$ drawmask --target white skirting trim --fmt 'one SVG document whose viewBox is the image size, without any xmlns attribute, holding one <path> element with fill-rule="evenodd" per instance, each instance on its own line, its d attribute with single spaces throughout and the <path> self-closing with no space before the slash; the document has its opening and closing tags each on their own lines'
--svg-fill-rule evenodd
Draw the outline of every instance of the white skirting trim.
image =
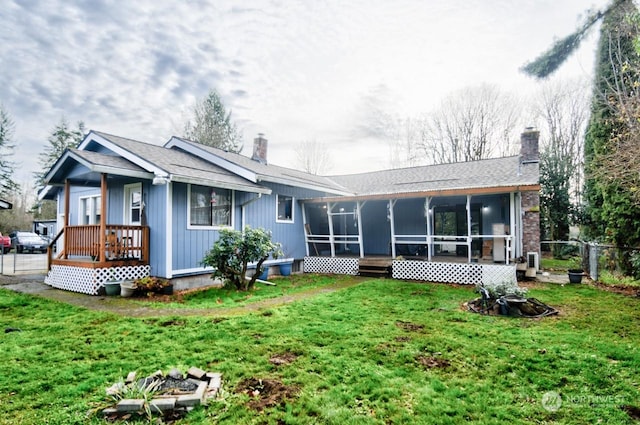
<svg viewBox="0 0 640 425">
<path fill-rule="evenodd" d="M 150 265 L 127 266 L 93 269 L 73 266 L 53 265 L 45 278 L 45 283 L 55 288 L 93 295 L 98 295 L 103 287 L 105 282 L 115 280 L 132 280 L 150 275 Z"/>
<path fill-rule="evenodd" d="M 396 279 L 449 283 L 466 284 L 517 283 L 515 265 L 506 265 L 467 263 L 452 263 L 403 260 L 393 260 L 392 267 L 392 277 Z M 358 258 L 334 257 L 304 257 L 303 272 L 310 273 L 343 274 L 358 275 Z"/>
</svg>

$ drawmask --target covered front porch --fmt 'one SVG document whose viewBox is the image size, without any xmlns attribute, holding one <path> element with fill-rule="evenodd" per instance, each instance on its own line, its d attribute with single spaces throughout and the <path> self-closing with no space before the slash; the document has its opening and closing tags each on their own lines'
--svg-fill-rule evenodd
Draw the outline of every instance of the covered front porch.
<svg viewBox="0 0 640 425">
<path fill-rule="evenodd" d="M 93 198 L 99 201 L 90 208 L 96 210 L 91 216 L 99 218 L 99 224 L 69 225 L 71 210 L 69 203 L 71 187 L 71 180 L 65 180 L 64 222 L 62 228 L 50 244 L 48 250 L 48 273 L 45 279 L 46 283 L 56 288 L 94 295 L 102 293 L 105 283 L 109 281 L 132 280 L 150 275 L 149 254 L 149 227 L 142 224 L 143 206 L 140 199 L 132 199 L 131 207 L 138 209 L 127 215 L 140 224 L 107 224 L 107 173 L 102 173 L 100 180 L 100 195 Z M 131 193 L 132 198 L 138 195 Z"/>
</svg>

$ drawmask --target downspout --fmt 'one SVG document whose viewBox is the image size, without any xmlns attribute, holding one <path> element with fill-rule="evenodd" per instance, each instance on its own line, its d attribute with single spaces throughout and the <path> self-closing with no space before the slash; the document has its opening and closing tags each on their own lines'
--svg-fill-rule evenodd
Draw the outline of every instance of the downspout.
<svg viewBox="0 0 640 425">
<path fill-rule="evenodd" d="M 358 227 L 358 239 L 360 254 L 360 258 L 364 258 L 364 250 L 362 226 L 362 219 L 361 210 L 364 205 L 365 205 L 366 201 L 365 200 L 362 204 L 359 200 L 356 204 L 357 206 L 357 214 L 356 218 Z"/>
<path fill-rule="evenodd" d="M 241 221 L 241 231 L 244 232 L 244 229 L 246 225 L 245 215 L 246 211 L 246 207 L 251 204 L 258 200 L 262 197 L 262 193 L 258 193 L 257 197 L 255 197 L 247 201 L 241 205 L 241 216 L 242 214 Z"/>
</svg>

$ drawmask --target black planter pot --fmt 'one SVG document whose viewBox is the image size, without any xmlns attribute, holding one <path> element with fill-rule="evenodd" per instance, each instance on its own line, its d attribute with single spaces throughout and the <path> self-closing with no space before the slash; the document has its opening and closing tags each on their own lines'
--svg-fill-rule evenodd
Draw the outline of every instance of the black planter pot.
<svg viewBox="0 0 640 425">
<path fill-rule="evenodd" d="M 568 269 L 569 282 L 572 283 L 581 283 L 584 272 L 582 269 L 570 269 L 569 271 Z"/>
</svg>

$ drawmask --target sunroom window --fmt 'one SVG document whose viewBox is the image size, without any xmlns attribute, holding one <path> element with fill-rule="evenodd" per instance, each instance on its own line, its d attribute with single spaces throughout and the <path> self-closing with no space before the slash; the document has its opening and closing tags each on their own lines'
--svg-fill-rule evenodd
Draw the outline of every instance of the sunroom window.
<svg viewBox="0 0 640 425">
<path fill-rule="evenodd" d="M 227 189 L 215 188 L 195 185 L 191 185 L 189 194 L 190 214 L 189 222 L 191 226 L 218 227 L 231 226 L 232 196 L 232 192 Z"/>
</svg>

